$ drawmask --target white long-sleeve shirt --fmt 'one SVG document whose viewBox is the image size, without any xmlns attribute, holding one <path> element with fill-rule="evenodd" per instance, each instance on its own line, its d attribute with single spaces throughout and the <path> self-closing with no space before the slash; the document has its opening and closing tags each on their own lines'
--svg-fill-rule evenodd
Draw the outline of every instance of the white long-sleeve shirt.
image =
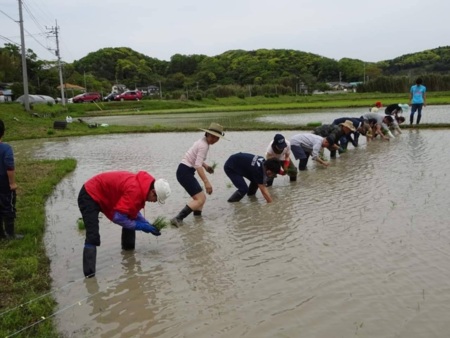
<svg viewBox="0 0 450 338">
<path fill-rule="evenodd" d="M 310 153 L 313 160 L 317 158 L 322 147 L 323 137 L 310 133 L 303 134 L 298 134 L 293 136 L 290 140 L 291 146 L 299 146 L 303 148 L 306 152 Z"/>
</svg>

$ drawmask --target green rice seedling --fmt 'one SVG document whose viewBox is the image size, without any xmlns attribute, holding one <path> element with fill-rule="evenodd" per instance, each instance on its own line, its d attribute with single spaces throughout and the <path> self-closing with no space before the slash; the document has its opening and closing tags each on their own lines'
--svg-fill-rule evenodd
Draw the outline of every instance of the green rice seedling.
<svg viewBox="0 0 450 338">
<path fill-rule="evenodd" d="M 324 152 L 320 152 L 319 154 L 319 158 L 324 161 L 328 161 L 328 159 L 326 155 L 325 156 Z"/>
<path fill-rule="evenodd" d="M 212 165 L 210 167 L 214 170 L 217 168 L 218 164 L 216 161 L 213 161 Z"/>
<path fill-rule="evenodd" d="M 169 224 L 169 223 L 166 218 L 162 216 L 158 216 L 153 223 L 154 226 L 159 230 L 160 230 L 167 227 Z"/>
<path fill-rule="evenodd" d="M 320 122 L 309 122 L 308 124 L 307 122 L 307 127 L 317 127 L 322 125 L 322 123 Z"/>
<path fill-rule="evenodd" d="M 77 223 L 78 229 L 81 230 L 85 230 L 85 226 L 84 222 L 82 218 L 78 218 Z"/>
<path fill-rule="evenodd" d="M 228 188 L 232 188 L 233 186 L 234 185 L 230 182 L 227 182 L 226 187 Z"/>
</svg>

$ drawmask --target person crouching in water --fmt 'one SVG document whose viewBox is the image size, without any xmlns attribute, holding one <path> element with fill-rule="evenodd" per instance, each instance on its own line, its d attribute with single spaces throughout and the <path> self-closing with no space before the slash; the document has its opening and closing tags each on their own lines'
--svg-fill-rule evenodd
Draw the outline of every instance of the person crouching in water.
<svg viewBox="0 0 450 338">
<path fill-rule="evenodd" d="M 205 163 L 210 146 L 218 142 L 220 138 L 224 137 L 223 127 L 219 124 L 215 123 L 211 123 L 208 129 L 199 129 L 205 131 L 205 135 L 194 143 L 192 147 L 186 152 L 177 169 L 176 176 L 178 181 L 192 198 L 177 215 L 170 220 L 171 224 L 179 228 L 183 223 L 183 219 L 193 212 L 195 216 L 201 216 L 203 207 L 206 201 L 206 196 L 195 175 L 196 171 L 203 182 L 207 194 L 211 195 L 213 190 L 212 186 L 207 177 L 205 171 L 211 174 L 214 174 L 214 169 Z"/>
<path fill-rule="evenodd" d="M 273 159 L 265 160 L 263 156 L 240 152 L 230 156 L 224 165 L 224 170 L 226 174 L 237 189 L 228 200 L 228 202 L 239 202 L 245 195 L 254 196 L 259 188 L 267 203 L 271 203 L 272 199 L 266 185 L 267 179 L 274 178 L 280 172 L 281 166 L 279 160 Z M 244 178 L 250 181 L 250 185 L 248 186 Z"/>
<path fill-rule="evenodd" d="M 284 136 L 280 134 L 276 134 L 274 138 L 269 145 L 266 152 L 266 160 L 271 159 L 275 159 L 279 161 L 283 170 L 279 173 L 282 175 L 288 175 L 291 182 L 296 181 L 297 177 L 297 169 L 290 159 L 291 150 L 290 149 L 290 141 L 285 140 Z M 272 186 L 274 178 L 268 178 L 265 186 Z"/>
<path fill-rule="evenodd" d="M 122 250 L 134 250 L 135 244 L 135 231 L 142 231 L 157 236 L 161 235 L 159 229 L 145 219 L 140 210 L 144 208 L 146 202 L 158 202 L 162 205 L 171 193 L 169 183 L 164 179 L 156 179 L 145 171 L 140 171 L 136 174 L 126 171 L 112 171 L 98 174 L 87 181 L 80 190 L 78 198 L 78 204 L 86 230 L 86 236 L 83 254 L 83 271 L 86 278 L 95 277 L 96 268 L 97 246 L 101 245 L 99 229 L 99 212 L 103 213 L 106 217 L 114 223 L 122 226 Z"/>
</svg>

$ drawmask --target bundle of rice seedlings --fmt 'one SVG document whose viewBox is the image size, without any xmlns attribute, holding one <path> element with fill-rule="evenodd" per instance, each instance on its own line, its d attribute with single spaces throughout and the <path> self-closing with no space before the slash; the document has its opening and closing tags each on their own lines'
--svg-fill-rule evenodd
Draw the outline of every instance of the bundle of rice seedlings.
<svg viewBox="0 0 450 338">
<path fill-rule="evenodd" d="M 158 216 L 153 223 L 154 226 L 159 230 L 160 230 L 167 227 L 169 225 L 169 221 L 164 217 L 162 216 Z"/>
<path fill-rule="evenodd" d="M 216 161 L 213 161 L 212 165 L 211 166 L 212 169 L 215 170 L 217 168 L 218 164 Z"/>
<path fill-rule="evenodd" d="M 77 223 L 78 229 L 81 230 L 85 230 L 85 226 L 84 222 L 82 218 L 78 218 Z"/>
<path fill-rule="evenodd" d="M 323 151 L 322 150 L 319 154 L 319 158 L 324 161 L 328 161 L 328 159 L 326 155 L 325 155 Z"/>
</svg>

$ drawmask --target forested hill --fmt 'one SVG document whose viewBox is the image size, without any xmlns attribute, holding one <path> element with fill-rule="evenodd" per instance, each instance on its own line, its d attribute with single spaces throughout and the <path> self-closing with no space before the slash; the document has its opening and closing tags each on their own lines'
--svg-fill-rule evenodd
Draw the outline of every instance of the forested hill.
<svg viewBox="0 0 450 338">
<path fill-rule="evenodd" d="M 87 86 L 90 90 L 107 91 L 113 83 L 121 83 L 131 88 L 162 84 L 166 91 L 183 90 L 187 88 L 194 88 L 204 91 L 213 87 L 228 85 L 251 86 L 278 85 L 295 91 L 302 86 L 312 89 L 319 89 L 329 82 L 365 82 L 374 85 L 386 77 L 393 78 L 403 78 L 400 85 L 394 85 L 381 89 L 373 86 L 367 90 L 403 91 L 405 86 L 418 76 L 433 76 L 439 80 L 434 81 L 437 90 L 448 90 L 440 85 L 449 82 L 447 78 L 450 74 L 450 45 L 416 53 L 403 55 L 393 59 L 374 63 L 348 58 L 336 60 L 319 55 L 295 50 L 279 49 L 260 49 L 252 51 L 238 50 L 231 50 L 212 57 L 198 54 L 190 55 L 174 54 L 169 61 L 163 61 L 142 54 L 127 47 L 113 48 L 104 48 L 91 53 L 73 63 L 64 65 L 64 82 Z M 39 86 L 39 93 L 51 93 L 58 84 L 57 68 L 55 63 L 37 60 L 36 55 L 29 51 L 28 56 L 29 80 L 32 86 Z M 6 44 L 4 48 L 0 48 L 0 82 L 13 82 L 20 81 L 19 49 L 15 46 Z"/>
<path fill-rule="evenodd" d="M 219 55 L 211 57 L 204 55 L 186 55 L 176 54 L 171 57 L 170 61 L 162 61 L 144 55 L 128 48 L 105 48 L 89 54 L 85 57 L 73 63 L 74 69 L 77 73 L 88 72 L 99 78 L 103 78 L 112 81 L 117 79 L 123 82 L 154 83 L 163 80 L 170 87 L 179 87 L 181 82 L 200 83 L 204 86 L 215 84 L 257 84 L 290 81 L 294 78 L 299 78 L 304 82 L 310 82 L 312 78 L 317 82 L 331 82 L 335 81 L 356 82 L 366 79 L 374 79 L 380 76 L 416 76 L 433 73 L 450 74 L 450 47 L 448 46 L 411 54 L 403 55 L 391 60 L 387 60 L 375 63 L 366 62 L 356 59 L 344 58 L 339 61 L 315 54 L 295 50 L 277 49 L 261 49 L 252 51 L 238 50 L 231 50 Z"/>
</svg>

